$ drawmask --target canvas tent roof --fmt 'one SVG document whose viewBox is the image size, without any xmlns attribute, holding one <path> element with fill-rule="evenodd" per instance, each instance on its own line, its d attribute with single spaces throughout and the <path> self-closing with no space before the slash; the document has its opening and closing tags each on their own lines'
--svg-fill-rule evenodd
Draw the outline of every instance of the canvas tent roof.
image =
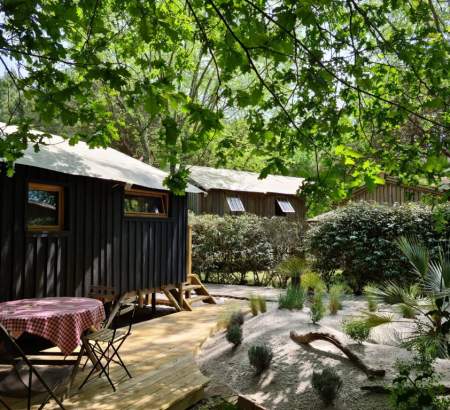
<svg viewBox="0 0 450 410">
<path fill-rule="evenodd" d="M 304 180 L 303 178 L 274 175 L 269 175 L 263 179 L 259 179 L 259 174 L 254 172 L 240 171 L 199 166 L 190 166 L 190 174 L 191 182 L 200 188 L 206 190 L 214 189 L 235 191 L 261 193 L 273 193 L 289 195 L 296 195 Z"/>
<path fill-rule="evenodd" d="M 162 184 L 168 174 L 161 170 L 111 148 L 90 148 L 85 142 L 80 142 L 73 146 L 69 145 L 68 141 L 58 135 L 52 135 L 52 137 L 46 140 L 46 145 L 40 145 L 40 152 L 35 152 L 32 146 L 28 146 L 23 156 L 17 160 L 15 164 L 27 165 L 67 174 L 98 178 L 106 180 L 111 180 L 158 190 L 169 190 Z M 16 127 L 0 123 L 0 139 L 3 133 L 8 134 L 16 131 Z M 189 184 L 187 191 L 197 193 L 202 191 Z M 41 133 L 33 130 L 32 133 Z"/>
</svg>

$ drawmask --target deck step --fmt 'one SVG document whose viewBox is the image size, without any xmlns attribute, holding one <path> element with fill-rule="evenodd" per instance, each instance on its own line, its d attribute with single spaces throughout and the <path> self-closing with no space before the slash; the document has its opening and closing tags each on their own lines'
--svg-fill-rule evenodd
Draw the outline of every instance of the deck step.
<svg viewBox="0 0 450 410">
<path fill-rule="evenodd" d="M 206 300 L 211 298 L 211 296 L 207 295 L 200 295 L 188 299 L 190 304 L 191 304 L 202 301 Z"/>
<path fill-rule="evenodd" d="M 197 289 L 201 289 L 202 287 L 202 285 L 188 284 L 187 284 L 183 286 L 183 291 L 189 291 Z"/>
</svg>

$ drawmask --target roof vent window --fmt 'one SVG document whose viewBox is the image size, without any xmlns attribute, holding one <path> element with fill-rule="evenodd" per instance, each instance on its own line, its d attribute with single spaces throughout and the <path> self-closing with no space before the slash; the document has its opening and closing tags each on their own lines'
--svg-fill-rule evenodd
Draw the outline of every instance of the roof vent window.
<svg viewBox="0 0 450 410">
<path fill-rule="evenodd" d="M 238 197 L 226 197 L 229 208 L 231 212 L 245 212 L 245 209 L 243 204 L 240 198 Z"/>
<path fill-rule="evenodd" d="M 296 213 L 296 212 L 289 200 L 276 200 L 276 202 L 280 211 L 284 214 L 291 214 Z"/>
</svg>

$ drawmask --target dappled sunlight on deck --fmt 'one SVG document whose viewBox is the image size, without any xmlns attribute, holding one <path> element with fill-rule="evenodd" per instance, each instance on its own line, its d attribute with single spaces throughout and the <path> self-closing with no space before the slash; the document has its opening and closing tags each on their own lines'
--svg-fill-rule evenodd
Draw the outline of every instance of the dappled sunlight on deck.
<svg viewBox="0 0 450 410">
<path fill-rule="evenodd" d="M 79 373 L 71 392 L 71 397 L 65 400 L 64 404 L 67 409 L 93 409 L 100 410 L 139 409 L 143 408 L 155 410 L 162 409 L 185 409 L 202 397 L 204 387 L 210 380 L 202 374 L 195 362 L 194 355 L 201 345 L 217 329 L 217 322 L 229 304 L 221 305 L 206 305 L 194 308 L 192 312 L 184 311 L 134 325 L 131 335 L 121 349 L 121 355 L 133 377 L 130 380 L 119 366 L 112 366 L 111 375 L 118 391 L 114 392 L 105 377 L 95 378 L 80 391 L 77 390 L 90 366 Z M 21 404 L 10 402 L 15 410 L 25 408 L 25 403 Z M 53 409 L 59 408 L 52 401 L 44 408 Z"/>
</svg>

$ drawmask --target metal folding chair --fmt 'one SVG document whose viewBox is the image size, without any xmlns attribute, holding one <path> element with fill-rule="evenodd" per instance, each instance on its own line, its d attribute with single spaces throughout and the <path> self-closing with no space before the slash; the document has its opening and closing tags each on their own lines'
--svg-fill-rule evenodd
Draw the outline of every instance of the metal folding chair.
<svg viewBox="0 0 450 410">
<path fill-rule="evenodd" d="M 38 409 L 42 409 L 51 399 L 54 399 L 61 409 L 65 409 L 62 403 L 63 397 L 59 398 L 58 395 L 68 389 L 75 371 L 79 365 L 83 351 L 76 355 L 77 359 L 53 359 L 41 358 L 48 355 L 44 353 L 39 353 L 40 358 L 33 358 L 29 355 L 26 355 L 9 334 L 7 330 L 0 323 L 0 364 L 11 366 L 8 370 L 0 372 L 0 403 L 8 409 L 11 409 L 1 397 L 21 399 L 19 398 L 27 398 L 27 408 L 31 409 L 32 399 L 42 395 L 44 399 Z M 56 355 L 63 356 L 61 353 L 57 354 L 49 354 L 53 357 Z"/>
<path fill-rule="evenodd" d="M 94 358 L 92 368 L 82 383 L 79 388 L 80 389 L 96 374 L 95 371 L 99 370 L 98 378 L 104 374 L 114 391 L 116 390 L 113 382 L 110 377 L 110 365 L 113 363 L 120 365 L 125 371 L 129 378 L 132 378 L 119 353 L 120 348 L 131 333 L 131 329 L 137 304 L 137 295 L 130 296 L 124 295 L 120 299 L 113 307 L 109 317 L 100 330 L 86 334 L 82 339 L 86 349 L 89 350 Z M 124 315 L 128 315 L 125 322 L 126 326 L 118 329 L 118 321 L 123 319 Z"/>
</svg>

